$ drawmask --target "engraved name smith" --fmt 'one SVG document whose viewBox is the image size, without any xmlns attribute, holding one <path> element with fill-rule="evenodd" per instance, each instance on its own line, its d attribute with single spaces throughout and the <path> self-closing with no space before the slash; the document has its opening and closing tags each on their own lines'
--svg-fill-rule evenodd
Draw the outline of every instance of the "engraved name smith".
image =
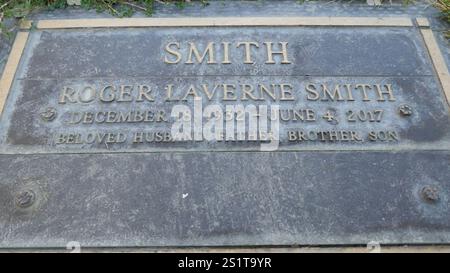
<svg viewBox="0 0 450 273">
<path fill-rule="evenodd" d="M 180 51 L 182 45 L 178 42 L 170 42 L 164 47 L 167 54 L 164 58 L 164 63 L 173 64 L 183 63 L 187 64 L 202 63 L 206 58 L 207 64 L 232 64 L 232 60 L 235 60 L 233 52 L 234 53 L 239 50 L 242 52 L 244 57 L 238 62 L 245 64 L 254 64 L 255 62 L 253 52 L 263 47 L 266 53 L 266 58 L 262 61 L 266 64 L 274 64 L 278 63 L 274 60 L 274 55 L 281 55 L 281 64 L 292 64 L 288 57 L 288 42 L 278 42 L 279 49 L 274 49 L 274 42 L 264 42 L 246 41 L 234 43 L 228 42 L 219 42 L 221 43 L 208 42 L 205 50 L 203 51 L 199 50 L 198 45 L 193 42 L 188 42 L 184 45 L 187 49 L 188 53 L 185 57 Z M 223 56 L 219 59 L 218 55 Z"/>
</svg>

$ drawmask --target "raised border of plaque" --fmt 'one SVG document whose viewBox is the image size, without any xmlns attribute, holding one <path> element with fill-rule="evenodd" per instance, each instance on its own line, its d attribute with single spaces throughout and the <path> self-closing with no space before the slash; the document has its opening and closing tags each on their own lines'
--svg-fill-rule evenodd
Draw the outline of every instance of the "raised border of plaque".
<svg viewBox="0 0 450 273">
<path fill-rule="evenodd" d="M 125 170 L 133 168 L 143 170 L 134 176 L 115 167 L 108 162 L 119 159 L 108 152 L 88 152 L 84 154 L 2 154 L 3 180 L 6 190 L 1 192 L 6 216 L 5 225 L 10 233 L 2 245 L 17 247 L 60 247 L 66 243 L 65 239 L 82 239 L 83 247 L 110 246 L 122 247 L 129 243 L 139 246 L 208 246 L 312 244 L 331 245 L 364 243 L 373 238 L 385 243 L 403 244 L 440 243 L 448 242 L 448 149 L 443 152 L 432 151 L 426 147 L 394 152 L 391 146 L 388 152 L 378 153 L 367 150 L 352 152 L 341 150 L 333 158 L 327 158 L 327 154 L 307 151 L 302 154 L 295 150 L 287 154 L 273 153 L 183 153 L 142 155 L 125 152 L 120 158 Z M 0 112 L 2 112 L 29 39 L 29 31 L 51 29 L 189 27 L 290 26 L 375 27 L 414 28 L 421 35 L 441 90 L 450 105 L 450 74 L 427 18 L 391 17 L 228 17 L 224 18 L 212 17 L 208 18 L 154 18 L 53 20 L 25 21 L 17 35 L 0 82 Z M 119 222 L 126 218 L 122 209 L 133 207 L 147 221 L 156 220 L 148 216 L 156 215 L 165 209 L 161 222 L 155 221 L 153 230 L 160 230 L 164 236 L 154 236 L 137 220 L 127 229 L 113 225 L 110 233 L 105 233 L 102 226 L 118 220 L 110 215 L 99 220 L 110 211 L 111 200 L 126 200 L 117 206 Z M 193 219 L 199 221 L 206 218 L 201 206 L 199 211 L 191 210 L 192 205 L 199 205 L 205 199 L 205 207 L 213 203 L 224 209 L 223 214 L 213 216 L 221 223 L 231 220 L 243 221 L 238 226 L 228 225 L 222 229 L 213 227 L 209 230 L 196 229 L 191 234 L 190 225 Z M 11 207 L 17 194 L 27 193 L 27 188 L 35 191 L 37 201 L 30 208 Z M 276 166 L 285 166 L 273 175 L 278 179 L 264 178 L 264 165 L 269 155 L 275 157 Z M 286 222 L 280 234 L 270 233 L 278 229 L 269 221 L 263 222 L 257 217 L 271 214 Z M 69 229 L 43 229 L 48 225 L 56 226 L 62 223 L 66 226 L 80 224 L 81 220 L 90 228 L 89 232 L 82 233 L 79 228 Z M 422 195 L 424 189 L 439 189 L 441 201 L 434 203 Z M 234 168 L 238 176 L 244 173 L 235 166 L 257 175 L 226 180 L 222 178 Z M 276 185 L 289 189 L 290 193 L 284 196 L 264 191 Z M 240 193 L 257 189 L 249 195 L 223 195 L 222 186 L 234 191 L 235 186 Z M 97 166 L 90 176 L 80 176 L 76 169 L 88 169 L 91 163 Z M 187 162 L 186 168 L 171 169 L 169 162 Z M 197 194 L 184 195 L 192 186 L 201 189 Z M 110 191 L 96 200 L 88 198 L 104 192 L 105 188 Z M 281 210 L 263 210 L 273 204 L 281 206 Z M 197 212 L 193 218 L 182 218 L 186 212 Z M 381 172 L 376 168 L 386 162 L 391 163 Z M 299 156 L 304 168 L 292 164 Z M 216 177 L 221 188 L 208 182 Z M 310 218 L 301 213 L 317 212 L 321 212 Z M 152 171 L 168 169 L 156 177 Z M 323 218 L 322 212 L 325 207 L 330 219 Z M 227 234 L 227 228 L 234 232 L 230 237 L 217 235 Z M 179 222 L 166 221 L 178 216 L 182 217 Z M 306 233 L 312 227 L 317 227 L 317 233 Z M 297 183 L 306 177 L 311 183 Z M 355 211 L 350 210 L 359 204 L 362 208 Z M 353 168 L 359 168 L 358 172 L 347 172 Z M 238 218 L 248 214 L 255 218 Z M 348 221 L 353 212 L 357 218 Z M 176 225 L 178 229 L 163 228 Z M 333 166 L 324 173 L 325 166 Z M 247 212 L 241 208 L 255 208 Z M 321 232 L 334 235 L 323 236 Z M 48 171 L 42 166 L 51 166 Z M 208 166 L 217 166 L 209 171 Z M 282 217 L 291 214 L 297 217 Z M 17 173 L 16 169 L 27 169 Z M 288 167 L 293 173 L 285 172 Z M 255 223 L 262 226 L 255 229 Z M 103 181 L 97 177 L 107 177 Z M 369 160 L 361 161 L 365 156 Z M 312 157 L 307 161 L 302 158 Z"/>
</svg>

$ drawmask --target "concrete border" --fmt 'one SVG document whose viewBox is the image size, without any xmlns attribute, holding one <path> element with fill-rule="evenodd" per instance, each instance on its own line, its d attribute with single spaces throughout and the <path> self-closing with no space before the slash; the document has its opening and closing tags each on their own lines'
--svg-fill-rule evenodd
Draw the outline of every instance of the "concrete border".
<svg viewBox="0 0 450 273">
<path fill-rule="evenodd" d="M 85 19 L 39 20 L 36 24 L 36 28 L 41 29 L 56 29 L 79 28 L 93 28 L 116 27 L 190 27 L 213 26 L 229 27 L 248 26 L 349 26 L 394 27 L 409 27 L 413 26 L 412 20 L 407 17 L 193 17 L 189 18 L 134 18 L 112 19 Z"/>
<path fill-rule="evenodd" d="M 428 19 L 424 18 L 418 18 L 416 20 L 418 25 L 420 29 L 420 32 L 424 41 L 430 57 L 432 61 L 435 71 L 439 80 L 448 104 L 450 107 L 450 75 L 446 64 L 443 56 L 440 50 L 436 40 L 430 26 Z"/>
<path fill-rule="evenodd" d="M 15 76 L 16 71 L 21 59 L 24 48 L 28 39 L 29 33 L 27 32 L 18 32 L 17 34 L 6 64 L 3 73 L 2 77 L 0 79 L 0 116 L 3 111 L 4 105 L 8 96 L 9 92 Z"/>
</svg>

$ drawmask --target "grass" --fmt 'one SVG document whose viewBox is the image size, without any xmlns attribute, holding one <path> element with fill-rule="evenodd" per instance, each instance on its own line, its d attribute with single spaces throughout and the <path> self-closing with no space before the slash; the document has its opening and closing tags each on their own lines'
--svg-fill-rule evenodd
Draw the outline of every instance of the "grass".
<svg viewBox="0 0 450 273">
<path fill-rule="evenodd" d="M 135 11 L 140 10 L 138 11 L 143 11 L 146 15 L 151 16 L 153 12 L 153 6 L 154 0 L 136 0 L 132 1 L 122 0 L 81 0 L 81 6 L 86 9 L 94 9 L 98 12 L 102 12 L 106 11 L 117 17 L 129 17 L 133 15 Z"/>
<path fill-rule="evenodd" d="M 442 14 L 443 19 L 449 23 L 450 23 L 450 0 L 437 0 L 435 4 L 440 10 L 441 8 Z"/>
<path fill-rule="evenodd" d="M 179 7 L 184 6 L 186 0 L 81 0 L 81 7 L 90 10 L 95 10 L 98 12 L 108 12 L 117 17 L 131 17 L 136 11 L 140 11 L 144 13 L 148 16 L 151 16 L 153 12 L 153 6 L 154 2 L 168 3 L 173 2 Z M 41 10 L 48 10 L 63 9 L 67 7 L 67 0 L 0 0 L 0 32 L 9 37 L 10 32 L 3 22 L 2 18 L 26 18 L 31 12 Z M 202 3 L 207 2 L 203 0 Z"/>
<path fill-rule="evenodd" d="M 106 11 L 117 17 L 128 17 L 134 14 L 134 12 L 138 10 L 143 12 L 149 16 L 151 16 L 153 12 L 153 6 L 154 2 L 174 3 L 179 9 L 184 8 L 189 0 L 81 0 L 82 7 L 89 9 L 94 9 L 100 12 Z M 67 6 L 67 0 L 0 0 L 0 12 L 6 18 L 10 17 L 21 18 L 26 17 L 31 12 L 35 10 L 44 9 L 48 10 L 66 8 Z M 435 6 L 442 10 L 444 20 L 450 23 L 450 0 L 435 0 Z M 207 0 L 200 0 L 203 4 L 207 4 Z M 298 0 L 299 3 L 304 2 L 304 0 Z M 412 0 L 403 0 L 408 3 Z"/>
<path fill-rule="evenodd" d="M 153 4 L 154 0 L 81 0 L 81 7 L 88 9 L 94 9 L 100 12 L 108 11 L 114 16 L 123 17 L 131 16 L 135 11 L 140 10 L 150 16 L 153 11 Z M 26 17 L 31 12 L 37 10 L 47 10 L 62 9 L 67 7 L 67 0 L 0 0 L 0 11 L 6 18 L 10 17 L 21 18 Z"/>
<path fill-rule="evenodd" d="M 99 12 L 108 12 L 117 17 L 128 17 L 132 15 L 137 11 L 144 12 L 146 15 L 151 16 L 153 12 L 153 6 L 154 2 L 167 3 L 174 3 L 177 7 L 182 8 L 186 5 L 189 0 L 81 0 L 81 6 L 86 9 L 93 9 Z M 0 0 L 0 13 L 6 18 L 23 18 L 33 11 L 38 10 L 47 10 L 62 9 L 67 7 L 67 0 Z M 207 0 L 199 0 L 200 3 L 207 4 Z"/>
<path fill-rule="evenodd" d="M 172 3 L 177 7 L 181 9 L 185 7 L 190 1 L 188 0 L 81 0 L 81 6 L 86 9 L 90 10 L 93 9 L 99 12 L 108 12 L 113 15 L 119 17 L 131 17 L 136 11 L 140 11 L 151 17 L 153 10 L 153 6 L 154 2 L 167 3 Z M 23 18 L 32 12 L 38 10 L 47 10 L 62 9 L 67 7 L 67 0 L 0 0 L 0 27 L 3 33 L 7 35 L 8 31 L 2 22 L 1 18 Z M 443 19 L 449 23 L 450 23 L 450 0 L 433 0 L 435 6 L 441 10 Z M 207 4 L 207 0 L 197 0 L 205 5 Z M 302 2 L 305 0 L 300 0 L 297 2 Z M 403 0 L 408 2 L 412 0 Z"/>
</svg>

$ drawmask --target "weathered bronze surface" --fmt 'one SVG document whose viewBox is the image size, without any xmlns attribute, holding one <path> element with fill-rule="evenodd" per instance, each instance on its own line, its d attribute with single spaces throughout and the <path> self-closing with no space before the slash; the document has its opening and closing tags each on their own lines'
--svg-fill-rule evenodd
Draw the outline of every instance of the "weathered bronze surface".
<svg viewBox="0 0 450 273">
<path fill-rule="evenodd" d="M 35 30 L 21 30 L 0 83 L 3 110 L 0 125 L 0 209 L 0 247 L 58 247 L 74 240 L 84 246 L 188 246 L 330 244 L 366 244 L 372 241 L 391 244 L 448 242 L 450 227 L 448 196 L 450 189 L 450 120 L 448 100 L 448 68 L 425 18 L 372 18 L 306 19 L 294 18 L 286 19 L 274 18 L 272 26 L 259 19 L 236 19 L 233 24 L 222 18 L 199 18 L 190 20 L 192 26 L 177 28 L 183 19 L 89 20 L 37 21 Z"/>
<path fill-rule="evenodd" d="M 273 28 L 252 26 L 251 20 L 239 19 L 250 24 L 248 30 L 227 27 L 197 28 L 187 31 L 170 27 L 141 29 L 76 30 L 72 31 L 39 29 L 30 33 L 29 43 L 16 76 L 17 80 L 10 100 L 12 106 L 5 110 L 3 128 L 5 140 L 0 148 L 6 153 L 124 152 L 141 151 L 257 151 L 268 142 L 277 141 L 272 150 L 398 150 L 412 148 L 416 149 L 439 150 L 449 145 L 448 106 L 439 81 L 433 73 L 433 65 L 419 30 L 411 25 L 392 26 L 388 29 L 376 25 L 356 28 L 346 27 L 321 28 L 313 27 L 283 28 L 281 23 Z M 174 136 L 175 130 L 183 136 Z"/>
</svg>

